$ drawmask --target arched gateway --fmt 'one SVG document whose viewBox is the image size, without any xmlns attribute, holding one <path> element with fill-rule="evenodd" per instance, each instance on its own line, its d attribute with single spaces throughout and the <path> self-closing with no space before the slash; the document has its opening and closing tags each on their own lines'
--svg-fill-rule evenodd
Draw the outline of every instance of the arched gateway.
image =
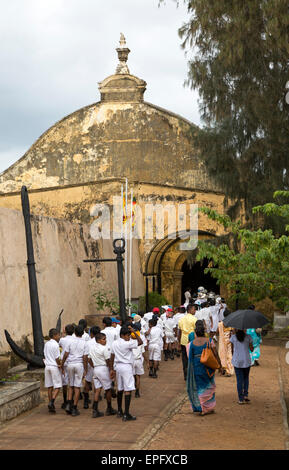
<svg viewBox="0 0 289 470">
<path fill-rule="evenodd" d="M 144 273 L 146 288 L 146 300 L 149 292 L 156 291 L 166 297 L 171 305 L 178 306 L 184 302 L 184 292 L 188 287 L 192 287 L 196 292 L 198 285 L 204 285 L 218 293 L 219 289 L 215 281 L 209 274 L 205 275 L 204 270 L 209 263 L 205 261 L 204 263 L 196 262 L 191 265 L 187 262 L 188 251 L 183 250 L 183 245 L 189 240 L 178 237 L 174 239 L 167 237 L 156 242 L 148 254 L 146 259 Z M 216 237 L 204 231 L 198 231 L 198 240 L 213 239 Z M 146 303 L 148 307 L 148 299 Z"/>
</svg>

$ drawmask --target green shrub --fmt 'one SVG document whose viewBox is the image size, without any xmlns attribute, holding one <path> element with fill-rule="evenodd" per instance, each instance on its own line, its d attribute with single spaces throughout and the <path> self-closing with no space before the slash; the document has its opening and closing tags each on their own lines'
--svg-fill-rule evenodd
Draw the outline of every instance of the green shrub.
<svg viewBox="0 0 289 470">
<path fill-rule="evenodd" d="M 155 307 L 159 307 L 159 309 L 162 305 L 166 305 L 168 304 L 168 300 L 157 292 L 149 292 L 148 296 L 149 310 L 150 311 Z M 145 312 L 146 308 L 146 300 L 145 296 L 141 296 L 143 297 L 139 297 L 139 311 L 144 312 Z"/>
</svg>

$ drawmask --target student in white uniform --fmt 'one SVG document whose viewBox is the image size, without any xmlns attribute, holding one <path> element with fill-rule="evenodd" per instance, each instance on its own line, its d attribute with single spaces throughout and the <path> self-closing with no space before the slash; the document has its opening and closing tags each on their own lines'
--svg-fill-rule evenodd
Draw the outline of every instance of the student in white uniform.
<svg viewBox="0 0 289 470">
<path fill-rule="evenodd" d="M 64 352 L 65 348 L 74 338 L 73 336 L 75 327 L 71 324 L 69 324 L 65 326 L 65 330 L 66 336 L 60 338 L 59 342 L 59 346 L 61 349 L 61 360 L 63 360 Z M 66 362 L 63 369 L 62 378 L 62 383 L 63 399 L 63 403 L 61 407 L 63 409 L 65 409 L 67 405 L 67 393 L 68 379 L 67 364 Z"/>
<path fill-rule="evenodd" d="M 198 320 L 203 320 L 205 321 L 206 329 L 206 333 L 210 333 L 211 329 L 212 321 L 212 310 L 211 310 L 209 302 L 207 302 L 203 304 L 201 309 L 197 311 L 196 311 L 195 315 Z"/>
<path fill-rule="evenodd" d="M 93 367 L 88 363 L 87 373 L 85 379 L 85 384 L 83 390 L 84 401 L 83 408 L 88 410 L 90 401 L 89 400 L 89 393 L 92 389 L 93 373 Z M 97 326 L 92 326 L 90 329 L 89 335 L 90 337 L 88 341 L 88 345 L 89 351 L 91 346 L 91 345 L 95 343 L 95 338 L 96 334 L 100 333 L 100 328 Z"/>
<path fill-rule="evenodd" d="M 119 337 L 119 336 L 116 329 L 112 325 L 112 318 L 110 317 L 104 317 L 102 322 L 104 326 L 104 329 L 101 330 L 101 333 L 104 333 L 106 336 L 106 343 L 107 347 L 111 353 L 111 351 L 113 342 Z"/>
<path fill-rule="evenodd" d="M 44 350 L 45 377 L 45 386 L 48 390 L 48 398 L 49 402 L 48 407 L 49 412 L 55 413 L 55 400 L 62 386 L 61 367 L 60 350 L 59 346 L 60 334 L 55 328 L 49 330 L 49 336 L 50 340 L 45 343 Z"/>
<path fill-rule="evenodd" d="M 145 335 L 148 341 L 149 361 L 149 368 L 150 366 L 149 376 L 154 378 L 158 378 L 156 372 L 158 368 L 159 363 L 161 360 L 161 345 L 163 342 L 163 336 L 164 336 L 163 332 L 157 325 L 156 319 L 149 320 L 149 329 Z"/>
<path fill-rule="evenodd" d="M 175 320 L 173 316 L 173 310 L 169 307 L 166 312 L 166 316 L 163 320 L 164 330 L 165 343 L 164 348 L 165 361 L 167 361 L 169 357 L 172 360 L 174 360 L 174 345 L 176 341 L 175 333 L 174 330 L 176 325 Z"/>
<path fill-rule="evenodd" d="M 112 324 L 111 326 L 116 329 L 117 336 L 117 340 L 120 336 L 120 332 L 121 328 L 120 323 L 120 319 L 119 321 L 116 317 L 112 317 L 111 320 L 112 320 Z"/>
<path fill-rule="evenodd" d="M 65 347 L 63 360 L 62 363 L 63 367 L 67 359 L 67 367 L 69 383 L 68 399 L 68 403 L 65 409 L 65 411 L 73 416 L 77 416 L 80 414 L 77 408 L 83 376 L 84 378 L 87 373 L 87 366 L 89 350 L 88 343 L 82 339 L 83 333 L 82 327 L 78 325 L 75 329 L 75 338 Z M 74 400 L 72 398 L 74 392 Z"/>
<path fill-rule="evenodd" d="M 116 414 L 117 412 L 112 408 L 111 404 L 112 394 L 111 395 L 112 379 L 115 377 L 110 358 L 111 354 L 106 345 L 106 338 L 105 334 L 99 332 L 96 335 L 94 340 L 90 344 L 89 359 L 89 363 L 93 369 L 93 376 L 95 392 L 92 417 L 95 418 L 104 416 L 104 413 L 98 410 L 98 405 L 101 388 L 104 389 L 107 402 L 107 408 L 105 413 L 107 416 Z"/>
<path fill-rule="evenodd" d="M 121 328 L 120 334 L 120 338 L 113 342 L 111 360 L 115 367 L 118 391 L 117 395 L 118 411 L 117 416 L 122 417 L 123 421 L 129 421 L 137 419 L 129 413 L 129 409 L 131 400 L 131 392 L 135 389 L 135 385 L 133 373 L 133 364 L 134 360 L 133 349 L 137 349 L 137 347 L 143 343 L 139 335 L 135 335 L 136 339 L 131 339 L 131 333 L 133 333 L 133 328 L 129 326 Z M 123 414 L 122 403 L 123 393 L 125 396 L 125 411 Z"/>
<path fill-rule="evenodd" d="M 186 307 L 183 305 L 178 308 L 176 314 L 174 315 L 175 325 L 176 346 L 177 353 L 176 351 L 177 358 L 178 357 L 180 357 L 181 351 L 181 345 L 179 341 L 178 340 L 178 330 L 179 332 L 178 324 L 180 319 L 185 316 L 186 312 Z"/>
<path fill-rule="evenodd" d="M 135 332 L 135 335 L 139 334 L 139 335 L 142 340 L 143 344 L 139 345 L 136 349 L 133 349 L 134 360 L 133 365 L 133 373 L 135 380 L 135 386 L 136 390 L 135 393 L 135 397 L 138 398 L 140 397 L 140 376 L 145 374 L 144 373 L 144 368 L 143 364 L 144 362 L 144 358 L 143 354 L 145 353 L 145 348 L 147 344 L 147 341 L 145 337 L 141 332 L 141 323 L 137 322 L 133 324 L 133 328 Z M 138 317 L 141 318 L 137 314 L 134 318 Z"/>
</svg>

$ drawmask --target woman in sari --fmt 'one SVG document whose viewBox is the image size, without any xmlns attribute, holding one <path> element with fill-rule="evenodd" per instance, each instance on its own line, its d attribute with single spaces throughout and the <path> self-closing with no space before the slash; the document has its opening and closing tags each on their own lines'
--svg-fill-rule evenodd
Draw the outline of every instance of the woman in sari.
<svg viewBox="0 0 289 470">
<path fill-rule="evenodd" d="M 234 368 L 232 364 L 232 345 L 230 341 L 230 337 L 231 337 L 233 333 L 233 329 L 230 327 L 225 327 L 222 320 L 218 323 L 219 341 L 219 348 L 218 352 L 224 371 L 224 376 L 229 377 L 234 374 Z M 224 317 L 228 316 L 231 312 L 227 308 L 224 312 Z"/>
<path fill-rule="evenodd" d="M 212 349 L 220 365 L 220 370 L 222 374 L 222 370 L 221 363 L 216 349 L 213 340 L 205 337 L 205 329 L 203 320 L 197 320 L 195 327 L 195 338 L 187 346 L 188 361 L 187 382 L 187 392 L 194 412 L 199 412 L 201 417 L 202 416 L 213 413 L 216 404 L 215 397 L 215 392 L 216 388 L 215 384 L 214 375 L 215 371 L 203 365 L 200 361 L 201 355 L 203 350 L 207 345 L 209 341 Z"/>
<path fill-rule="evenodd" d="M 260 333 L 258 332 L 261 330 L 251 329 L 247 329 L 246 333 L 251 336 L 253 344 L 253 348 L 254 348 L 252 352 L 250 352 L 251 361 L 251 365 L 254 366 L 259 366 L 260 350 L 260 345 L 262 342 L 262 338 Z"/>
</svg>

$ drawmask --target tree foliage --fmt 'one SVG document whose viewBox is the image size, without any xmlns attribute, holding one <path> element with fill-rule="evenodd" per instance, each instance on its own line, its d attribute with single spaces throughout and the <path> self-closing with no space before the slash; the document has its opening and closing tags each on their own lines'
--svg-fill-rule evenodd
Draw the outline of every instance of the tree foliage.
<svg viewBox="0 0 289 470">
<path fill-rule="evenodd" d="M 228 196 L 237 199 L 245 199 L 248 211 L 253 205 L 262 204 L 271 197 L 272 192 L 278 189 L 289 190 L 289 107 L 285 100 L 285 86 L 289 78 L 289 0 L 183 0 L 187 7 L 189 18 L 179 31 L 184 47 L 190 55 L 187 83 L 191 88 L 198 90 L 200 97 L 199 105 L 204 125 L 202 129 L 192 129 L 208 172 L 218 183 Z"/>
<path fill-rule="evenodd" d="M 234 222 L 227 216 L 220 215 L 216 212 L 203 206 L 200 210 L 213 220 L 217 221 L 239 241 L 239 248 L 232 248 L 227 244 L 222 244 L 218 247 L 209 242 L 199 241 L 198 248 L 197 261 L 206 258 L 211 259 L 211 266 L 204 271 L 217 279 L 217 283 L 225 285 L 230 293 L 230 301 L 237 299 L 244 300 L 258 301 L 270 297 L 278 307 L 285 311 L 289 310 L 289 235 L 283 235 L 277 238 L 271 230 L 259 230 L 254 231 L 242 228 L 240 221 Z M 253 212 L 281 217 L 288 233 L 289 230 L 289 204 L 276 204 L 271 203 L 253 208 Z M 289 198 L 289 192 L 278 192 L 273 195 L 275 199 L 281 196 Z"/>
</svg>

